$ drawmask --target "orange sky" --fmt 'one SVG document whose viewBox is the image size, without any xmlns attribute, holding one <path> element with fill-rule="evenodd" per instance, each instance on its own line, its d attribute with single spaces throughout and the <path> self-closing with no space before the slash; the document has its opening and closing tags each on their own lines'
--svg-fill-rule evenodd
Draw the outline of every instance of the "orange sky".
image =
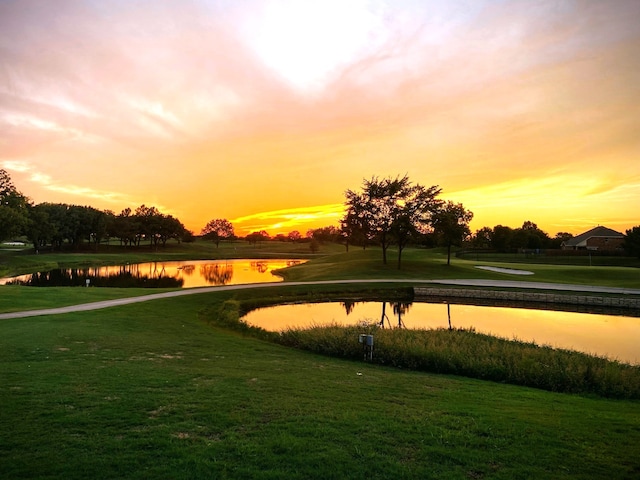
<svg viewBox="0 0 640 480">
<path fill-rule="evenodd" d="M 266 1 L 162 0 L 55 0 L 0 0 L 0 167 L 8 170 L 18 188 L 36 202 L 66 202 L 114 210 L 146 204 L 176 216 L 197 233 L 211 218 L 228 218 L 242 235 L 248 229 L 265 229 L 272 234 L 338 224 L 345 189 L 358 188 L 365 177 L 405 175 L 426 186 L 441 185 L 444 198 L 460 202 L 475 213 L 472 229 L 499 224 L 517 227 L 529 219 L 552 235 L 559 231 L 578 233 L 600 224 L 622 231 L 640 223 L 640 3 L 636 1 L 488 1 L 278 0 Z"/>
</svg>

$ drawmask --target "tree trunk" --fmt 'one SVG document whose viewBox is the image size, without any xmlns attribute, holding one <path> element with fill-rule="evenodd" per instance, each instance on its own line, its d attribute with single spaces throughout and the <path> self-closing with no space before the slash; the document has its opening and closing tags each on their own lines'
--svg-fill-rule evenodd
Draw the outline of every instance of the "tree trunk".
<svg viewBox="0 0 640 480">
<path fill-rule="evenodd" d="M 451 242 L 448 242 L 447 245 L 447 252 L 448 256 L 447 261 L 447 265 L 450 265 L 451 246 Z"/>
</svg>

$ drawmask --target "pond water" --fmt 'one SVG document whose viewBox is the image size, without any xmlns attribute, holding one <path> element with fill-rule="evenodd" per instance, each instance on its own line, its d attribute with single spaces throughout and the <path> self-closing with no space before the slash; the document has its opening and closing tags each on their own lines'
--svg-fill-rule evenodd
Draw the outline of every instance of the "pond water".
<svg viewBox="0 0 640 480">
<path fill-rule="evenodd" d="M 333 323 L 349 325 L 384 321 L 385 328 L 413 328 L 417 329 L 444 328 L 474 328 L 476 332 L 489 334 L 510 339 L 534 342 L 539 345 L 546 345 L 589 353 L 616 359 L 627 363 L 640 364 L 640 318 L 614 315 L 606 315 L 560 311 L 450 304 L 373 302 L 332 302 L 322 303 L 287 305 L 258 309 L 248 313 L 243 319 L 246 323 L 271 331 L 279 331 L 289 327 L 302 327 Z"/>
<path fill-rule="evenodd" d="M 86 286 L 87 279 L 90 286 L 105 287 L 181 288 L 272 282 L 282 281 L 281 277 L 274 275 L 271 271 L 307 262 L 306 260 L 292 259 L 235 259 L 233 260 L 218 260 L 176 261 L 154 262 L 113 266 L 69 269 L 57 269 L 51 271 L 0 279 L 0 285 L 9 284 L 32 286 Z"/>
</svg>

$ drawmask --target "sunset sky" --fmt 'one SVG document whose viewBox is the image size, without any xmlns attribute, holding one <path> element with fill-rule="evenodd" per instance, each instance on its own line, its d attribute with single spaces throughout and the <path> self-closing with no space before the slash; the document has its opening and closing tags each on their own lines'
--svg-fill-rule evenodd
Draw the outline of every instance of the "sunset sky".
<svg viewBox="0 0 640 480">
<path fill-rule="evenodd" d="M 357 189 L 365 178 L 407 175 L 416 183 L 443 187 L 443 198 L 462 203 L 475 214 L 471 229 L 500 224 L 517 227 L 529 219 L 552 235 L 562 230 L 577 234 L 599 224 L 622 231 L 640 223 L 640 1 L 323 0 L 0 0 L 0 168 L 7 169 L 18 189 L 36 202 L 63 202 L 119 211 L 145 203 L 175 216 L 196 233 L 212 218 L 231 219 L 240 234 L 263 228 L 271 234 L 338 224 L 346 189 Z"/>
</svg>

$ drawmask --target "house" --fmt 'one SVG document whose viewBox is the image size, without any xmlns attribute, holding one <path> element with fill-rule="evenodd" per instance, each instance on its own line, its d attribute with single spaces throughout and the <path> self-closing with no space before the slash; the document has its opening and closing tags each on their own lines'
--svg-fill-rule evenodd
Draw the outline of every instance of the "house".
<svg viewBox="0 0 640 480">
<path fill-rule="evenodd" d="M 611 251 L 621 249 L 624 241 L 624 234 L 602 226 L 598 226 L 590 230 L 574 237 L 562 243 L 562 250 L 580 250 L 603 251 Z"/>
</svg>

